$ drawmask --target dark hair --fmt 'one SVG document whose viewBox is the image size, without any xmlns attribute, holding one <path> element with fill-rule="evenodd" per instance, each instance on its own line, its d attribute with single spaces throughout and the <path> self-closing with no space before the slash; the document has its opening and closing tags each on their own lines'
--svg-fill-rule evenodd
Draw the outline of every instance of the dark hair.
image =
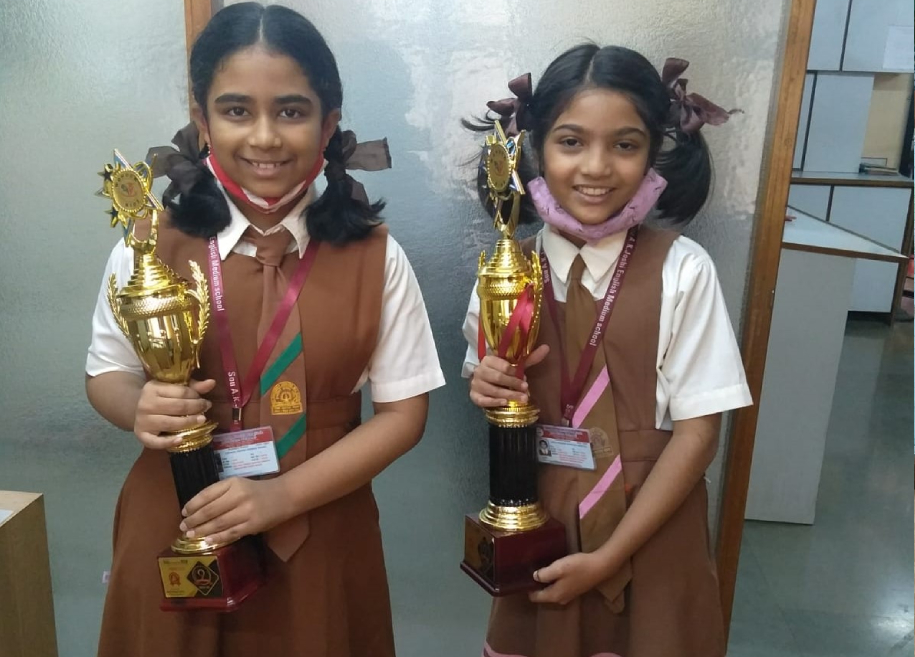
<svg viewBox="0 0 915 657">
<path fill-rule="evenodd" d="M 260 43 L 271 51 L 288 56 L 298 63 L 321 102 L 322 118 L 342 107 L 343 92 L 336 61 L 325 40 L 312 23 L 297 12 L 279 5 L 264 6 L 254 1 L 229 5 L 216 13 L 197 38 L 191 51 L 189 71 L 193 96 L 205 115 L 208 95 L 214 78 L 224 60 L 238 51 Z M 365 237 L 381 220 L 379 215 L 385 202 L 367 203 L 352 198 L 350 178 L 338 174 L 344 165 L 342 130 L 338 126 L 325 149 L 327 187 L 323 195 L 308 207 L 306 222 L 309 234 L 316 239 L 339 244 Z M 213 176 L 207 170 L 188 192 L 169 204 L 174 223 L 184 232 L 195 235 L 212 236 L 230 224 L 230 215 L 226 201 Z"/>
<path fill-rule="evenodd" d="M 644 56 L 632 50 L 617 46 L 602 47 L 589 43 L 571 48 L 555 59 L 544 72 L 527 107 L 526 124 L 518 127 L 529 131 L 529 145 L 533 147 L 519 167 L 519 173 L 524 184 L 538 175 L 541 167 L 539 163 L 545 138 L 551 127 L 577 94 L 587 89 L 602 88 L 624 93 L 631 101 L 649 132 L 650 141 L 648 161 L 669 183 L 658 201 L 657 208 L 660 218 L 669 220 L 670 224 L 678 227 L 686 225 L 699 211 L 707 200 L 712 178 L 712 161 L 705 141 L 699 132 L 685 133 L 672 115 L 670 95 L 658 72 Z M 528 195 L 522 198 L 522 223 L 529 223 L 539 218 Z M 476 121 L 462 121 L 464 127 L 476 131 L 491 130 L 495 119 L 489 117 Z M 484 174 L 477 178 L 481 201 L 489 207 Z"/>
</svg>

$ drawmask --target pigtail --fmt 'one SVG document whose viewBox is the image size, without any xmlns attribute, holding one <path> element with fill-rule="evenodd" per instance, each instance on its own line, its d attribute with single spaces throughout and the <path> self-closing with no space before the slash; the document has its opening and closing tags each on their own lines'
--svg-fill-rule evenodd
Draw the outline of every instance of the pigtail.
<svg viewBox="0 0 915 657">
<path fill-rule="evenodd" d="M 671 228 L 684 228 L 698 213 L 704 205 L 709 195 L 713 178 L 713 168 L 711 155 L 706 142 L 700 131 L 686 132 L 677 124 L 668 129 L 667 135 L 670 145 L 660 150 L 654 162 L 654 168 L 667 182 L 667 187 L 660 197 L 656 206 L 661 219 L 668 220 Z"/>
<path fill-rule="evenodd" d="M 182 232 L 190 236 L 208 238 L 213 237 L 231 224 L 231 216 L 225 196 L 219 188 L 214 176 L 207 170 L 191 188 L 189 192 L 170 199 L 164 204 L 170 211 L 171 223 Z"/>
<path fill-rule="evenodd" d="M 208 153 L 208 147 L 199 148 L 199 133 L 193 121 L 177 132 L 171 142 L 174 146 L 154 147 L 148 151 L 146 160 L 152 163 L 154 177 L 165 175 L 171 180 L 162 197 L 163 206 L 169 210 L 171 224 L 187 235 L 208 238 L 214 236 L 232 223 L 228 204 L 213 175 L 203 162 Z"/>
<path fill-rule="evenodd" d="M 316 239 L 334 244 L 340 244 L 365 238 L 382 221 L 380 214 L 386 204 L 382 200 L 373 203 L 353 197 L 353 186 L 357 184 L 346 172 L 346 159 L 343 132 L 337 127 L 324 152 L 324 156 L 327 161 L 325 168 L 327 187 L 323 195 L 307 209 L 306 224 L 310 235 Z"/>
</svg>

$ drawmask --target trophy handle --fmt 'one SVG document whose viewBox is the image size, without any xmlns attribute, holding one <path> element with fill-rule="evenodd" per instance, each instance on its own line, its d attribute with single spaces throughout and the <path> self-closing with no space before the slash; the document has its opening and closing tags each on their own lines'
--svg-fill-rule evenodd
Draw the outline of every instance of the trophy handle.
<svg viewBox="0 0 915 657">
<path fill-rule="evenodd" d="M 115 274 L 111 274 L 108 281 L 107 298 L 108 302 L 115 320 L 119 328 L 128 340 L 130 337 L 127 324 L 120 312 L 120 305 L 117 299 L 117 283 Z"/>
<path fill-rule="evenodd" d="M 206 278 L 198 264 L 194 261 L 188 261 L 192 272 L 192 277 L 196 285 L 196 290 L 187 290 L 188 295 L 197 300 L 198 304 L 198 329 L 196 332 L 196 337 L 192 337 L 192 342 L 195 347 L 200 345 L 203 339 L 207 329 L 210 317 L 210 304 L 209 287 Z"/>
<path fill-rule="evenodd" d="M 128 232 L 125 240 L 128 247 L 132 248 L 137 253 L 143 255 L 150 255 L 155 253 L 157 244 L 159 216 L 157 210 L 150 211 L 150 223 L 149 234 L 146 239 L 141 240 L 136 237 L 135 232 L 138 223 L 134 220 L 132 230 Z"/>
<path fill-rule="evenodd" d="M 534 313 L 531 324 L 530 337 L 530 348 L 532 351 L 535 346 L 540 327 L 543 291 L 544 289 L 543 274 L 539 257 L 536 252 L 532 252 L 530 256 L 532 271 L 532 281 L 534 300 Z"/>
</svg>

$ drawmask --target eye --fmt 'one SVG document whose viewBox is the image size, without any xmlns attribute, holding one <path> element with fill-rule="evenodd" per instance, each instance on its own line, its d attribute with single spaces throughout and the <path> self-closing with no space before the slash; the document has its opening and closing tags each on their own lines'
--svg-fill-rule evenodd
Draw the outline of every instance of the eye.
<svg viewBox="0 0 915 657">
<path fill-rule="evenodd" d="M 568 136 L 566 137 L 562 137 L 558 142 L 560 145 L 569 148 L 574 148 L 581 145 L 581 141 L 577 138 L 572 136 Z"/>
<path fill-rule="evenodd" d="M 246 115 L 247 111 L 244 107 L 240 106 L 232 106 L 224 109 L 224 115 L 229 117 L 236 118 L 242 117 Z"/>
<path fill-rule="evenodd" d="M 615 144 L 614 148 L 626 154 L 633 154 L 643 151 L 644 145 L 641 141 L 635 140 L 624 140 Z"/>
<path fill-rule="evenodd" d="M 305 115 L 301 110 L 294 108 L 285 108 L 280 111 L 280 117 L 286 119 L 299 119 L 304 117 Z"/>
</svg>

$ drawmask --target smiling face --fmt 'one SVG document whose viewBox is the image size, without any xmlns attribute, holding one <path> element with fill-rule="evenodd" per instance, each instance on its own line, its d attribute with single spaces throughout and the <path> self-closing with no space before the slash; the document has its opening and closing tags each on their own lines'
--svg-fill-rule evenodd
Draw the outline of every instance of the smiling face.
<svg viewBox="0 0 915 657">
<path fill-rule="evenodd" d="M 333 110 L 324 117 L 320 100 L 300 66 L 291 58 L 255 45 L 236 52 L 225 59 L 214 77 L 206 99 L 206 114 L 198 112 L 196 118 L 199 127 L 224 172 L 241 187 L 261 197 L 282 197 L 312 172 L 339 120 L 339 110 Z"/>
<path fill-rule="evenodd" d="M 597 87 L 578 93 L 556 120 L 545 137 L 542 154 L 544 178 L 551 193 L 563 209 L 584 225 L 595 225 L 602 223 L 625 206 L 637 191 L 648 169 L 650 142 L 649 132 L 632 103 L 625 94 Z"/>
</svg>

